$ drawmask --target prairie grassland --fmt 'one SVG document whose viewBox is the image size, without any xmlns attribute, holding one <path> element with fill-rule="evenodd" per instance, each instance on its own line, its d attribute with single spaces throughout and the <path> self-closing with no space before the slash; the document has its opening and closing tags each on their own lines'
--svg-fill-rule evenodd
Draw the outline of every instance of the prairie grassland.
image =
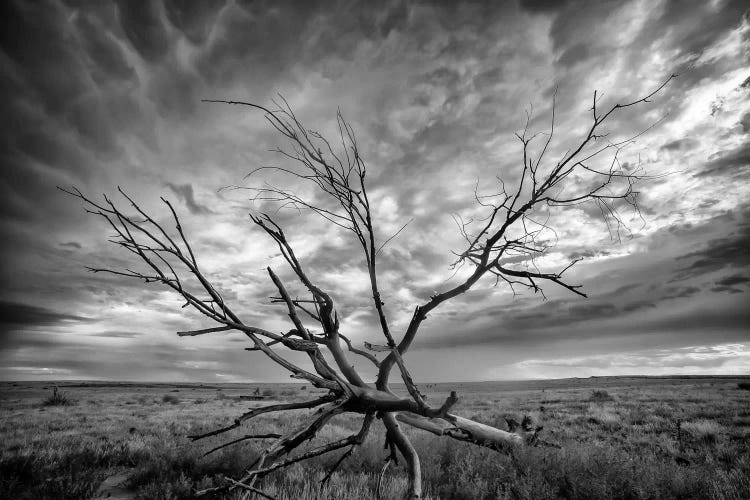
<svg viewBox="0 0 750 500">
<path fill-rule="evenodd" d="M 750 378 L 704 377 L 680 378 L 619 378 L 615 377 L 531 382 L 431 384 L 421 386 L 438 402 L 454 388 L 461 398 L 455 412 L 506 429 L 505 418 L 530 414 L 543 429 L 544 440 L 561 446 L 524 447 L 506 455 L 414 430 L 408 431 L 422 458 L 426 499 L 545 499 L 549 498 L 624 499 L 682 498 L 750 499 L 750 391 L 742 388 Z M 249 433 L 277 432 L 292 428 L 302 414 L 273 414 L 257 418 L 230 435 L 194 443 L 185 436 L 227 424 L 249 407 L 264 405 L 269 401 L 245 401 L 238 398 L 260 388 L 273 401 L 309 398 L 315 391 L 291 384 L 239 385 L 203 385 L 60 383 L 57 398 L 51 403 L 52 383 L 0 383 L 0 498 L 25 499 L 64 498 L 75 499 L 95 497 L 103 480 L 114 475 L 125 475 L 125 498 L 170 499 L 192 498 L 195 489 L 221 484 L 221 475 L 238 476 L 258 454 L 264 442 L 246 442 L 203 456 L 210 448 Z M 339 456 L 335 453 L 306 462 L 263 479 L 262 488 L 278 499 L 375 499 L 376 487 L 385 454 L 379 426 L 368 439 L 339 469 L 324 488 L 318 482 Z M 381 488 L 382 498 L 401 498 L 407 481 L 402 468 L 390 467 Z M 340 416 L 324 429 L 320 439 L 342 438 L 359 428 L 356 416 Z"/>
</svg>

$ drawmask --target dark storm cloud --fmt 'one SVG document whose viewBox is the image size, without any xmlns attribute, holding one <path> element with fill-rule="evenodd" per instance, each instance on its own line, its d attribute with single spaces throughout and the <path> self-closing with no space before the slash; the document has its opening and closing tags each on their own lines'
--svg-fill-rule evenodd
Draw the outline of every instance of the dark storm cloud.
<svg viewBox="0 0 750 500">
<path fill-rule="evenodd" d="M 64 313 L 38 306 L 29 304 L 0 301 L 0 328 L 31 326 L 45 326 L 54 325 L 66 321 L 90 321 L 90 318 L 85 318 L 74 314 Z"/>
<path fill-rule="evenodd" d="M 718 285 L 730 286 L 735 285 L 742 284 L 750 282 L 750 278 L 740 275 L 731 275 L 716 281 Z"/>
<path fill-rule="evenodd" d="M 682 0 L 669 0 L 660 19 L 654 20 L 651 29 L 657 30 L 657 22 L 663 31 L 666 26 L 674 26 L 674 32 L 671 36 L 674 45 L 680 47 L 684 53 L 701 53 L 725 32 L 736 27 L 748 9 L 747 3 L 742 0 L 731 0 L 721 3 L 718 12 L 714 11 L 713 6 L 700 2 L 692 4 L 688 9 Z M 700 16 L 701 22 L 695 22 L 696 9 L 702 10 L 706 14 Z"/>
<path fill-rule="evenodd" d="M 750 278 L 742 275 L 731 275 L 714 282 L 716 286 L 711 288 L 711 291 L 718 293 L 722 293 L 724 292 L 732 294 L 738 294 L 747 292 L 743 288 L 748 286 L 750 282 Z"/>
<path fill-rule="evenodd" d="M 451 336 L 426 336 L 420 339 L 420 347 L 432 349 L 454 347 L 459 343 L 465 347 L 471 345 L 515 346 L 530 349 L 551 342 L 579 342 L 594 339 L 606 343 L 607 339 L 636 338 L 647 336 L 677 337 L 698 334 L 704 336 L 706 331 L 723 332 L 715 341 L 746 339 L 746 326 L 750 321 L 750 310 L 730 307 L 720 309 L 712 308 L 702 308 L 663 317 L 649 313 L 660 306 L 652 307 L 644 301 L 618 306 L 607 304 L 596 304 L 582 310 L 588 315 L 577 317 L 570 313 L 571 308 L 559 308 L 559 304 L 540 306 L 536 312 L 518 312 L 498 316 L 496 323 L 468 330 L 456 324 Z"/>
<path fill-rule="evenodd" d="M 122 331 L 108 331 L 91 335 L 93 336 L 105 338 L 135 338 L 147 335 L 148 334 L 140 332 Z"/>
<path fill-rule="evenodd" d="M 704 331 L 724 330 L 723 340 L 736 340 L 745 337 L 750 319 L 748 310 L 733 303 L 717 305 L 698 305 L 720 294 L 738 295 L 746 292 L 749 280 L 744 273 L 736 272 L 720 278 L 705 279 L 720 269 L 726 269 L 750 271 L 750 259 L 746 250 L 750 244 L 749 212 L 746 205 L 700 223 L 668 227 L 663 230 L 664 236 L 673 239 L 677 248 L 694 245 L 697 235 L 716 233 L 723 236 L 702 244 L 697 250 L 679 255 L 674 259 L 675 273 L 666 273 L 667 277 L 676 276 L 669 282 L 662 282 L 656 274 L 653 279 L 646 278 L 650 271 L 637 269 L 643 263 L 636 259 L 627 268 L 627 273 L 633 275 L 638 282 L 624 285 L 606 293 L 593 294 L 587 299 L 570 298 L 551 300 L 535 305 L 527 300 L 503 308 L 493 307 L 476 311 L 475 318 L 492 318 L 492 325 L 453 325 L 459 331 L 468 330 L 461 338 L 461 344 L 536 346 L 552 341 L 618 338 L 625 336 L 636 338 L 642 335 L 669 335 L 665 332 L 684 332 L 689 336 Z M 423 339 L 424 345 L 431 348 L 446 348 L 457 343 L 455 336 L 434 335 Z M 655 248 L 663 248 L 665 241 L 660 234 L 652 235 Z M 686 311 L 679 305 L 696 304 Z"/>
<path fill-rule="evenodd" d="M 745 113 L 742 117 L 740 123 L 742 127 L 743 133 L 747 134 L 750 133 L 750 111 L 749 113 Z"/>
<path fill-rule="evenodd" d="M 573 66 L 577 63 L 585 60 L 591 55 L 591 50 L 588 44 L 580 43 L 568 48 L 564 51 L 558 59 L 558 62 L 564 66 L 569 67 Z"/>
<path fill-rule="evenodd" d="M 555 11 L 564 8 L 567 3 L 567 0 L 520 0 L 520 7 L 531 12 L 540 13 L 554 12 Z"/>
<path fill-rule="evenodd" d="M 661 297 L 662 300 L 685 298 L 693 296 L 700 292 L 702 290 L 698 287 L 694 286 L 684 286 L 682 287 L 676 286 L 665 287 L 664 292 L 665 292 Z"/>
<path fill-rule="evenodd" d="M 113 79 L 120 82 L 136 80 L 137 76 L 133 68 L 128 62 L 120 46 L 113 35 L 99 26 L 96 19 L 90 19 L 86 14 L 79 14 L 75 21 L 79 31 L 83 46 L 89 56 L 88 66 L 93 79 L 101 85 Z"/>
<path fill-rule="evenodd" d="M 0 35 L 0 46 L 5 54 L 15 63 L 13 70 L 13 78 L 3 78 L 4 83 L 16 86 L 14 96 L 41 102 L 46 109 L 58 114 L 70 103 L 71 99 L 82 95 L 86 89 L 86 84 L 78 78 L 81 66 L 70 42 L 60 30 L 60 26 L 65 24 L 64 13 L 57 4 L 30 3 L 9 1 L 2 4 L 3 29 Z"/>
<path fill-rule="evenodd" d="M 66 373 L 68 378 L 83 379 L 100 378 L 112 380 L 144 381 L 173 380 L 218 381 L 231 377 L 230 381 L 247 381 L 253 378 L 245 367 L 250 355 L 241 349 L 235 348 L 228 350 L 205 348 L 199 352 L 162 342 L 148 342 L 142 338 L 138 342 L 149 345 L 147 349 L 142 349 L 137 356 L 133 356 L 133 345 L 123 338 L 120 344 L 107 344 L 105 338 L 93 345 L 84 343 L 77 339 L 55 344 L 55 340 L 50 336 L 34 335 L 22 351 L 18 351 L 11 361 L 0 366 L 0 376 L 4 378 L 27 379 L 34 375 L 33 369 L 44 369 Z M 253 360 L 260 370 L 269 370 L 272 364 L 256 355 Z M 179 361 L 175 361 L 175 355 L 179 355 Z"/>
<path fill-rule="evenodd" d="M 586 259 L 593 258 L 599 256 L 605 256 L 610 254 L 607 250 L 593 249 L 586 249 L 584 250 L 576 251 L 568 255 L 567 258 L 569 260 Z"/>
<path fill-rule="evenodd" d="M 689 261 L 690 263 L 680 268 L 678 278 L 682 279 L 710 272 L 728 267 L 735 267 L 750 266 L 750 254 L 747 250 L 750 246 L 750 225 L 746 224 L 728 236 L 710 242 L 701 250 L 675 257 L 680 261 Z"/>
<path fill-rule="evenodd" d="M 127 38 L 142 57 L 153 64 L 163 58 L 169 50 L 170 42 L 165 26 L 162 20 L 161 4 L 156 2 L 149 2 L 141 3 L 124 0 L 117 3 L 120 25 Z"/>
<path fill-rule="evenodd" d="M 149 96 L 157 105 L 161 116 L 175 116 L 183 119 L 194 114 L 200 102 L 199 94 L 202 89 L 202 82 L 193 75 L 190 70 L 181 67 L 173 61 L 165 62 L 155 71 L 149 90 Z"/>
<path fill-rule="evenodd" d="M 138 57 L 126 57 L 127 45 L 119 25 L 117 8 L 111 3 L 75 4 L 67 11 L 61 3 L 11 2 L 2 3 L 4 28 L 0 37 L 3 76 L 1 85 L 8 98 L 4 101 L 0 148 L 0 212 L 4 217 L 0 229 L 3 255 L 14 254 L 13 262 L 3 259 L 1 278 L 8 283 L 4 290 L 8 297 L 17 297 L 20 289 L 47 298 L 56 293 L 71 302 L 87 294 L 86 288 L 74 284 L 84 264 L 78 261 L 78 269 L 71 261 L 70 250 L 76 248 L 74 244 L 58 244 L 74 235 L 56 236 L 59 228 L 75 229 L 81 219 L 81 207 L 55 189 L 56 185 L 78 185 L 85 188 L 110 175 L 115 161 L 122 156 L 121 141 L 136 137 L 149 146 L 153 144 L 153 132 L 136 97 L 140 82 L 131 61 L 137 61 Z M 146 43 L 151 43 L 133 28 L 131 35 Z M 48 277 L 66 275 L 50 285 Z M 124 13 L 123 22 L 133 21 L 132 15 Z M 84 246 L 77 239 L 78 250 Z M 7 246 L 12 241 L 14 252 Z"/>
<path fill-rule="evenodd" d="M 623 313 L 629 313 L 640 310 L 647 309 L 655 309 L 658 305 L 651 300 L 646 299 L 632 302 L 625 304 L 622 308 Z"/>
<path fill-rule="evenodd" d="M 5 94 L 11 96 L 3 103 L 2 144 L 0 148 L 0 161 L 3 165 L 0 181 L 0 211 L 11 217 L 40 224 L 55 225 L 57 216 L 69 215 L 68 209 L 48 210 L 61 198 L 54 191 L 55 184 L 68 184 L 73 180 L 90 179 L 97 162 L 109 157 L 118 151 L 117 138 L 112 126 L 112 110 L 105 101 L 105 93 L 94 92 L 96 86 L 111 78 L 125 79 L 132 77 L 117 45 L 105 31 L 95 29 L 86 16 L 77 16 L 65 11 L 59 3 L 12 2 L 3 2 L 3 21 L 6 25 L 0 36 L 0 47 L 4 55 L 2 86 Z"/>
<path fill-rule="evenodd" d="M 511 325 L 518 328 L 542 329 L 556 327 L 566 328 L 581 323 L 623 316 L 627 313 L 646 307 L 643 300 L 633 298 L 643 286 L 638 284 L 633 284 L 620 287 L 608 293 L 599 295 L 595 298 L 582 301 L 578 299 L 568 299 L 550 300 L 535 306 L 506 310 L 500 309 L 494 314 L 500 318 L 500 323 Z M 660 297 L 651 298 L 649 303 L 656 304 L 661 300 L 666 300 L 674 298 L 665 293 Z"/>
<path fill-rule="evenodd" d="M 737 178 L 738 182 L 750 175 L 750 144 L 745 143 L 734 150 L 724 154 L 706 163 L 701 172 L 697 173 L 695 177 L 714 176 L 728 176 Z"/>
<path fill-rule="evenodd" d="M 711 291 L 717 293 L 722 293 L 724 292 L 732 294 L 738 294 L 743 293 L 743 290 L 739 288 L 730 286 L 716 286 L 711 288 Z"/>
<path fill-rule="evenodd" d="M 31 131 L 18 135 L 16 139 L 16 146 L 18 150 L 30 158 L 50 167 L 55 167 L 59 165 L 64 165 L 72 171 L 86 172 L 89 160 L 77 144 L 72 144 L 55 132 Z"/>
<path fill-rule="evenodd" d="M 714 207 L 721 201 L 717 199 L 708 199 L 703 201 L 696 207 L 699 209 L 705 209 Z"/>
<path fill-rule="evenodd" d="M 620 2 L 609 0 L 608 1 L 592 2 L 579 1 L 565 2 L 564 7 L 560 9 L 553 22 L 550 32 L 550 37 L 553 42 L 558 53 L 563 53 L 573 47 L 590 41 L 587 37 L 593 35 L 593 27 L 615 9 Z M 584 31 L 582 28 L 588 25 L 589 29 Z"/>
<path fill-rule="evenodd" d="M 212 29 L 221 10 L 227 2 L 224 0 L 209 0 L 197 2 L 190 0 L 166 0 L 164 3 L 166 14 L 170 22 L 176 27 L 181 30 L 190 41 L 195 44 L 201 44 L 205 42 Z"/>
<path fill-rule="evenodd" d="M 665 144 L 661 148 L 661 150 L 668 151 L 682 151 L 692 149 L 696 147 L 699 143 L 695 139 L 687 138 L 682 139 L 678 139 Z"/>
<path fill-rule="evenodd" d="M 194 214 L 204 215 L 213 213 L 214 212 L 207 207 L 197 202 L 194 195 L 193 187 L 191 184 L 177 185 L 170 183 L 166 183 L 167 187 L 175 193 L 186 206 L 191 213 Z"/>
<path fill-rule="evenodd" d="M 262 80 L 269 82 L 275 80 L 303 50 L 302 42 L 306 39 L 305 34 L 307 22 L 311 17 L 300 11 L 298 15 L 285 17 L 280 10 L 267 8 L 259 4 L 249 4 L 245 5 L 233 4 L 223 11 L 221 29 L 195 66 L 211 85 L 224 80 L 233 80 L 249 68 L 262 75 Z M 311 2 L 300 3 L 300 8 L 310 14 Z"/>
<path fill-rule="evenodd" d="M 708 61 L 696 66 L 692 64 L 710 47 L 740 25 L 744 14 L 747 10 L 746 2 L 735 0 L 714 4 L 707 2 L 685 2 L 677 0 L 639 5 L 649 10 L 646 20 L 635 27 L 628 26 L 625 13 L 633 14 L 636 4 L 611 0 L 598 2 L 594 1 L 580 0 L 565 3 L 565 7 L 556 10 L 550 33 L 554 51 L 558 58 L 559 75 L 549 89 L 550 94 L 556 88 L 562 89 L 557 96 L 563 101 L 569 97 L 568 91 L 576 88 L 574 81 L 580 78 L 580 71 L 596 72 L 598 67 L 616 59 L 629 68 L 639 68 L 643 66 L 643 55 L 651 52 L 657 44 L 660 50 L 669 51 L 671 59 L 682 66 L 673 66 L 665 71 L 680 73 L 680 78 L 671 84 L 671 92 L 663 97 L 671 104 L 667 107 L 678 107 L 684 104 L 679 101 L 681 95 L 703 81 L 711 78 L 719 72 L 734 70 L 737 65 L 719 60 Z M 626 32 L 630 28 L 638 31 L 633 35 L 625 54 L 618 42 L 619 28 Z M 617 24 L 617 33 L 607 32 L 621 15 L 624 21 Z M 632 120 L 631 126 L 640 127 L 646 123 L 639 120 Z M 706 22 L 695 22 L 698 17 Z"/>
<path fill-rule="evenodd" d="M 304 260 L 304 266 L 316 275 L 334 271 L 342 271 L 349 267 L 356 267 L 362 263 L 361 250 L 354 241 L 348 239 L 346 245 L 334 244 L 330 242 L 322 242 L 311 255 L 307 256 Z"/>
<path fill-rule="evenodd" d="M 225 82 L 246 80 L 243 91 L 254 96 L 255 101 L 263 101 L 298 85 L 299 75 L 290 71 L 301 64 L 305 68 L 333 79 L 342 75 L 336 74 L 333 64 L 323 64 L 332 60 L 340 62 L 344 72 L 360 42 L 383 40 L 393 30 L 402 29 L 407 18 L 409 9 L 402 1 L 389 4 L 362 3 L 350 8 L 332 9 L 324 2 L 283 2 L 272 4 L 261 2 L 243 2 L 229 3 L 221 8 L 219 4 L 197 8 L 193 2 L 175 4 L 171 2 L 166 5 L 167 17 L 196 42 L 189 23 L 213 23 L 213 27 L 203 26 L 202 31 L 211 31 L 212 36 L 204 41 L 202 49 L 196 56 L 194 68 L 211 89 Z M 285 88 L 276 87 L 275 82 L 285 80 Z"/>
</svg>

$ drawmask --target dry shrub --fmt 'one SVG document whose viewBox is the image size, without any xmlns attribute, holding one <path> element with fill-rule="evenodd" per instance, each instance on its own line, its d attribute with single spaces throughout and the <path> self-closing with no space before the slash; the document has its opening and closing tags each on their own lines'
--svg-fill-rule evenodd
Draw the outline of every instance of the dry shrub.
<svg viewBox="0 0 750 500">
<path fill-rule="evenodd" d="M 178 397 L 174 395 L 170 394 L 163 395 L 162 402 L 167 403 L 169 403 L 175 405 L 180 403 L 180 401 Z"/>
<path fill-rule="evenodd" d="M 614 401 L 614 397 L 609 394 L 606 390 L 593 390 L 589 398 L 589 401 L 594 402 L 601 402 Z"/>
<path fill-rule="evenodd" d="M 58 390 L 58 387 L 53 387 L 53 392 L 42 404 L 45 406 L 69 406 L 73 404 L 72 400 L 70 400 L 65 392 Z"/>
</svg>

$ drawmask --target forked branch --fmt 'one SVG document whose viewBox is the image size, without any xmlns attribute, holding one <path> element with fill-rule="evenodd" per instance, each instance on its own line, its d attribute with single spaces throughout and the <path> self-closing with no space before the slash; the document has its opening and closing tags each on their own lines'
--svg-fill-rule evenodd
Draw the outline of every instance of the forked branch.
<svg viewBox="0 0 750 500">
<path fill-rule="evenodd" d="M 556 159 L 549 158 L 557 129 L 554 99 L 548 133 L 530 134 L 531 110 L 524 130 L 516 135 L 522 146 L 517 183 L 508 189 L 502 180 L 481 195 L 478 183 L 473 196 L 484 216 L 456 219 L 466 247 L 456 254 L 455 269 L 467 265 L 471 270 L 458 284 L 435 294 L 417 307 L 397 342 L 380 290 L 378 259 L 384 249 L 408 224 L 384 238 L 377 233 L 366 182 L 367 172 L 352 126 L 337 113 L 338 137 L 334 142 L 303 126 L 283 97 L 273 109 L 242 101 L 206 101 L 245 106 L 263 112 L 267 121 L 289 145 L 275 150 L 286 164 L 259 168 L 248 174 L 251 179 L 269 170 L 313 187 L 318 192 L 310 200 L 299 196 L 293 190 L 268 184 L 249 188 L 254 201 L 314 214 L 352 234 L 361 248 L 363 265 L 369 280 L 369 301 L 384 340 L 382 345 L 365 343 L 365 349 L 355 346 L 351 332 L 343 332 L 333 292 L 324 289 L 305 267 L 279 223 L 266 212 L 253 213 L 250 220 L 274 242 L 304 296 L 290 295 L 291 288 L 269 267 L 267 273 L 276 290 L 270 302 L 284 307 L 292 328 L 286 333 L 277 333 L 261 326 L 246 324 L 202 270 L 173 204 L 162 198 L 168 216 L 163 221 L 153 218 L 119 187 L 132 215 L 124 211 L 109 196 L 98 202 L 75 188 L 62 190 L 83 201 L 87 211 L 103 219 L 112 232 L 109 241 L 135 257 L 142 267 L 133 269 L 89 268 L 92 272 L 156 283 L 172 290 L 213 325 L 177 332 L 182 338 L 231 331 L 242 331 L 251 343 L 248 352 L 263 354 L 295 378 L 305 380 L 328 393 L 308 401 L 277 403 L 250 409 L 229 425 L 189 437 L 195 441 L 225 434 L 271 412 L 297 411 L 302 425 L 282 433 L 251 432 L 209 449 L 206 454 L 249 440 L 272 440 L 255 463 L 248 465 L 245 476 L 201 493 L 239 488 L 270 498 L 255 484 L 268 474 L 308 459 L 346 448 L 322 482 L 367 439 L 375 416 L 383 420 L 388 456 L 384 470 L 402 456 L 410 478 L 407 496 L 412 499 L 422 498 L 421 468 L 418 454 L 399 423 L 443 437 L 504 451 L 523 445 L 538 445 L 540 428 L 526 421 L 505 431 L 450 413 L 459 398 L 454 391 L 440 406 L 432 406 L 418 388 L 407 367 L 406 356 L 429 313 L 475 286 L 487 276 L 497 285 L 522 286 L 539 293 L 550 283 L 584 297 L 581 285 L 568 283 L 566 273 L 577 261 L 557 269 L 541 269 L 540 257 L 548 253 L 557 239 L 550 212 L 589 203 L 599 208 L 613 237 L 626 225 L 619 211 L 626 206 L 638 213 L 638 183 L 652 178 L 639 166 L 620 164 L 620 154 L 639 134 L 613 142 L 601 127 L 618 112 L 647 102 L 668 84 L 672 76 L 647 96 L 600 111 L 595 93 L 590 125 L 571 149 Z M 342 412 L 362 416 L 361 428 L 354 434 L 308 448 L 300 447 L 318 435 L 331 419 Z M 396 365 L 409 397 L 395 395 L 389 387 L 390 373 Z M 349 354 L 377 368 L 374 384 L 363 377 Z M 290 361 L 289 350 L 303 353 L 312 365 L 312 371 Z M 611 152 L 611 159 L 602 166 L 599 158 Z"/>
</svg>

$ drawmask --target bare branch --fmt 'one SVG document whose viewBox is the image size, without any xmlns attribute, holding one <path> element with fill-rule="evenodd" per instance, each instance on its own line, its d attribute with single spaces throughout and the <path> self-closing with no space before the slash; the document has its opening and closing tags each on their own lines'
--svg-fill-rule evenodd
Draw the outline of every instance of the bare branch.
<svg viewBox="0 0 750 500">
<path fill-rule="evenodd" d="M 209 333 L 219 332 L 233 330 L 234 328 L 227 326 L 223 327 L 217 327 L 198 330 L 190 331 L 183 331 L 177 332 L 177 336 L 194 336 L 201 335 Z"/>
<path fill-rule="evenodd" d="M 645 96 L 601 111 L 600 93 L 594 92 L 589 124 L 560 157 L 550 159 L 557 136 L 557 93 L 553 97 L 548 131 L 530 131 L 534 108 L 528 110 L 523 130 L 515 135 L 521 144 L 517 179 L 511 187 L 497 177 L 491 186 L 474 185 L 473 193 L 477 211 L 469 216 L 453 215 L 465 248 L 456 252 L 451 269 L 468 271 L 455 283 L 416 306 L 404 332 L 393 332 L 380 286 L 378 256 L 413 219 L 385 239 L 378 236 L 367 184 L 367 166 L 360 153 L 353 127 L 337 112 L 338 137 L 333 142 L 302 124 L 282 95 L 268 107 L 241 101 L 207 100 L 261 110 L 267 122 L 288 144 L 275 149 L 283 165 L 257 167 L 246 176 L 251 179 L 270 172 L 314 190 L 298 191 L 266 182 L 254 187 L 232 186 L 228 189 L 249 189 L 254 203 L 279 210 L 289 209 L 317 215 L 330 227 L 342 228 L 356 240 L 369 281 L 370 303 L 385 342 L 364 344 L 365 349 L 355 348 L 349 337 L 341 334 L 339 313 L 332 293 L 320 286 L 302 263 L 280 224 L 266 211 L 251 212 L 249 219 L 271 239 L 304 291 L 303 298 L 291 296 L 290 289 L 269 266 L 268 275 L 277 292 L 270 303 L 284 304 L 292 328 L 286 333 L 245 323 L 201 268 L 174 206 L 164 197 L 166 224 L 151 216 L 120 188 L 128 213 L 106 194 L 100 202 L 87 197 L 75 187 L 61 190 L 81 200 L 87 212 L 104 220 L 109 232 L 108 240 L 142 266 L 121 268 L 89 267 L 89 271 L 158 284 L 176 293 L 184 302 L 214 323 L 211 327 L 177 332 L 185 337 L 239 330 L 253 343 L 246 351 L 262 353 L 292 376 L 329 391 L 326 395 L 308 401 L 281 403 L 249 409 L 227 426 L 189 437 L 198 440 L 223 434 L 262 414 L 311 409 L 299 426 L 279 433 L 251 433 L 211 448 L 206 454 L 252 439 L 273 439 L 256 462 L 247 466 L 244 478 L 226 478 L 226 485 L 197 492 L 203 494 L 241 489 L 271 499 L 254 484 L 259 477 L 307 459 L 346 448 L 323 479 L 323 485 L 365 439 L 376 415 L 384 421 L 387 456 L 377 490 L 389 465 L 403 455 L 409 476 L 408 498 L 422 498 L 420 457 L 398 422 L 438 435 L 506 452 L 522 445 L 549 445 L 537 439 L 541 427 L 534 427 L 528 419 L 506 431 L 450 413 L 459 396 L 453 391 L 439 407 L 430 405 L 411 377 L 406 356 L 431 311 L 475 287 L 484 278 L 515 293 L 524 288 L 544 295 L 544 287 L 553 284 L 586 298 L 581 285 L 568 283 L 566 272 L 581 259 L 576 259 L 566 265 L 546 266 L 541 258 L 559 242 L 552 213 L 587 203 L 598 208 L 611 235 L 618 237 L 627 225 L 623 210 L 630 208 L 639 216 L 639 183 L 659 178 L 645 173 L 644 168 L 621 163 L 621 152 L 654 125 L 624 139 L 613 139 L 603 125 L 620 110 L 646 103 L 666 86 L 673 76 Z M 299 451 L 302 444 L 316 437 L 333 417 L 345 412 L 364 416 L 359 432 Z M 365 358 L 378 369 L 374 385 L 366 382 L 349 359 L 349 352 Z M 397 365 L 409 397 L 396 395 L 388 386 L 393 367 Z M 313 373 L 290 361 L 289 351 L 305 353 L 314 368 Z M 321 349 L 327 348 L 336 363 L 329 364 Z M 311 319 L 317 325 L 314 330 L 305 326 Z M 382 361 L 369 351 L 385 353 Z"/>
<path fill-rule="evenodd" d="M 281 435 L 276 433 L 267 433 L 265 434 L 253 434 L 244 436 L 239 438 L 217 446 L 211 449 L 204 453 L 204 457 L 214 452 L 232 445 L 245 441 L 255 439 L 276 439 L 281 437 Z"/>
<path fill-rule="evenodd" d="M 371 361 L 377 368 L 380 364 L 380 361 L 376 357 L 365 351 L 354 347 L 350 339 L 342 334 L 339 334 L 339 337 L 346 343 L 349 350 L 354 353 L 364 357 Z"/>
<path fill-rule="evenodd" d="M 203 434 L 187 436 L 192 440 L 195 441 L 224 433 L 237 428 L 244 422 L 255 417 L 266 413 L 298 409 L 306 409 L 313 408 L 330 402 L 336 399 L 336 394 L 328 394 L 319 398 L 308 401 L 278 404 L 255 408 L 243 414 L 235 420 L 233 424 Z"/>
</svg>

